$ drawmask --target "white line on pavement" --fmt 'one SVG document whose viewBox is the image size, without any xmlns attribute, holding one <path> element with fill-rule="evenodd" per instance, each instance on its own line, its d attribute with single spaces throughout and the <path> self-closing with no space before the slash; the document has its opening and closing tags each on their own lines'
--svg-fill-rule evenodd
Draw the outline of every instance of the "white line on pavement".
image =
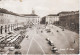
<svg viewBox="0 0 80 55">
<path fill-rule="evenodd" d="M 43 53 L 44 55 L 45 53 L 40 44 L 34 39 L 41 49 Z"/>
<path fill-rule="evenodd" d="M 28 49 L 27 54 L 28 55 L 28 53 L 30 49 L 32 42 L 34 37 L 32 37 L 30 44 Z"/>
<path fill-rule="evenodd" d="M 28 55 L 31 45 L 33 40 L 36 41 L 37 45 L 38 44 L 42 51 L 44 55 L 45 55 L 45 53 L 41 46 L 34 38 L 34 36 L 33 36 L 29 45 L 28 52 L 27 50 L 27 55 Z"/>
</svg>

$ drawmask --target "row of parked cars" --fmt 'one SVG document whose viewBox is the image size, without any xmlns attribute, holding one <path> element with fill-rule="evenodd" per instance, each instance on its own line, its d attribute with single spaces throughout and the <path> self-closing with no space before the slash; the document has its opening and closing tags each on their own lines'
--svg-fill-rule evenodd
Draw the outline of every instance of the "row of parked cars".
<svg viewBox="0 0 80 55">
<path fill-rule="evenodd" d="M 51 47 L 51 51 L 53 51 L 53 53 L 58 53 L 58 50 L 54 45 L 53 41 L 48 38 L 45 39 L 49 42 L 48 43 Z"/>
<path fill-rule="evenodd" d="M 25 37 L 24 35 L 22 36 L 22 35 L 15 34 L 14 32 L 9 32 L 9 33 L 8 32 L 6 38 L 2 37 L 0 39 L 2 40 L 0 40 L 1 43 L 3 42 L 3 43 L 5 42 L 4 40 L 6 40 L 7 44 L 9 45 L 9 51 L 14 51 L 14 49 L 20 49 L 21 47 L 20 44 L 24 38 Z M 16 31 L 24 29 L 26 29 L 22 27 L 18 27 L 18 28 L 14 29 Z M 25 31 L 21 31 L 20 34 L 22 34 L 25 33 Z M 2 51 L 4 53 L 4 51 Z M 18 53 L 18 51 L 16 53 Z M 8 42 L 10 42 L 8 43 Z M 1 51 L 0 52 L 1 53 Z M 14 40 L 14 41 L 13 41 Z M 10 43 L 10 44 L 9 43 Z M 7 46 L 6 46 L 7 47 Z M 5 47 L 4 47 L 5 48 Z"/>
<path fill-rule="evenodd" d="M 16 31 L 23 30 L 27 28 L 28 27 L 18 27 L 14 29 Z"/>
<path fill-rule="evenodd" d="M 16 48 L 16 52 L 15 50 L 14 54 L 21 54 L 21 51 L 18 49 L 21 49 L 21 45 L 20 44 L 24 38 L 26 36 L 19 36 L 16 40 L 11 43 L 15 45 L 14 46 L 10 48 L 9 47 L 9 51 L 14 51 Z M 9 52 L 8 54 L 10 54 Z"/>
</svg>

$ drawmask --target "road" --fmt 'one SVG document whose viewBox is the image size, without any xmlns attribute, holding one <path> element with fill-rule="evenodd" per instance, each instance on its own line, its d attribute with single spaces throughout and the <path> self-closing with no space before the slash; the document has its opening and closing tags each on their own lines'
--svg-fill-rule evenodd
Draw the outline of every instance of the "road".
<svg viewBox="0 0 80 55">
<path fill-rule="evenodd" d="M 25 38 L 21 44 L 22 48 L 21 49 L 21 53 L 22 51 L 24 55 L 25 53 L 28 54 L 48 54 L 53 52 L 51 50 L 50 52 L 50 47 L 47 43 L 47 42 L 43 36 L 43 39 L 39 33 L 38 35 L 38 30 L 37 30 L 33 28 L 33 30 L 28 29 L 26 34 L 30 37 L 29 38 Z M 26 46 L 27 46 L 27 47 L 26 48 Z M 34 51 L 35 50 L 37 51 Z M 45 52 L 44 53 L 44 51 L 45 51 Z"/>
<path fill-rule="evenodd" d="M 46 26 L 51 29 L 51 32 L 49 33 L 46 32 L 45 29 L 41 28 L 44 26 L 42 25 L 40 25 L 40 29 L 38 29 L 38 26 L 35 26 L 31 28 L 26 29 L 26 37 L 27 35 L 30 37 L 27 38 L 25 37 L 21 44 L 19 45 L 21 45 L 21 49 L 19 50 L 23 53 L 21 54 L 55 54 L 51 51 L 51 47 L 48 43 L 48 41 L 46 41 L 46 38 L 48 38 L 53 41 L 54 45 L 58 48 L 58 52 L 62 54 L 67 54 L 78 53 L 78 42 L 79 44 L 78 40 L 78 36 L 80 36 L 76 33 L 65 29 L 65 31 L 62 31 L 62 29 L 58 27 L 53 25 L 54 26 Z M 41 33 L 41 29 L 43 32 L 44 33 Z M 55 32 L 58 30 L 60 32 Z M 74 42 L 75 40 L 75 44 Z"/>
<path fill-rule="evenodd" d="M 80 46 L 78 44 L 79 44 L 79 35 L 77 33 L 65 29 L 65 31 L 62 31 L 62 29 L 56 26 L 53 26 L 53 28 L 50 27 L 51 30 L 53 31 L 53 33 L 49 35 L 49 38 L 51 38 L 53 41 L 56 47 L 58 48 L 58 51 L 59 53 L 67 53 L 68 54 L 68 53 L 71 54 L 74 53 L 75 54 L 75 53 L 78 53 L 79 48 L 78 47 Z M 59 32 L 56 32 L 57 29 Z M 74 43 L 74 41 L 76 42 Z M 53 35 L 52 35 L 53 34 Z M 51 36 L 50 35 L 51 35 Z M 52 36 L 52 37 L 51 37 Z M 54 37 L 54 38 L 53 38 Z"/>
</svg>

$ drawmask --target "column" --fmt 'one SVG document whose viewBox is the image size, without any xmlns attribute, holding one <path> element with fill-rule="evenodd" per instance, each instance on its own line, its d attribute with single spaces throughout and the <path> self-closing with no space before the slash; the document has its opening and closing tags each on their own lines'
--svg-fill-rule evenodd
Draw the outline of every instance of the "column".
<svg viewBox="0 0 80 55">
<path fill-rule="evenodd" d="M 12 23 L 11 25 L 11 32 L 12 30 Z"/>
<path fill-rule="evenodd" d="M 17 22 L 17 26 L 16 29 L 18 27 L 18 23 Z"/>
<path fill-rule="evenodd" d="M 9 27 L 10 29 L 10 25 L 8 25 L 8 32 L 10 32 Z"/>
<path fill-rule="evenodd" d="M 7 25 L 5 25 L 5 33 L 7 33 Z"/>
<path fill-rule="evenodd" d="M 14 23 L 13 25 L 13 31 L 14 29 Z"/>
<path fill-rule="evenodd" d="M 1 26 L 1 35 L 3 32 L 3 26 Z"/>
</svg>

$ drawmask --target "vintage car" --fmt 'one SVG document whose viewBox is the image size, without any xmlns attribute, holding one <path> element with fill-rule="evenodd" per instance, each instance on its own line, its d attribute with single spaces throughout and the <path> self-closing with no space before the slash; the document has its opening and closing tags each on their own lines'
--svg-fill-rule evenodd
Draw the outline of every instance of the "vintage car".
<svg viewBox="0 0 80 55">
<path fill-rule="evenodd" d="M 48 43 L 49 45 L 54 46 L 53 41 L 49 40 Z"/>
<path fill-rule="evenodd" d="M 57 53 L 58 51 L 58 50 L 55 46 L 51 46 L 51 51 L 54 51 L 52 52 Z"/>
</svg>

